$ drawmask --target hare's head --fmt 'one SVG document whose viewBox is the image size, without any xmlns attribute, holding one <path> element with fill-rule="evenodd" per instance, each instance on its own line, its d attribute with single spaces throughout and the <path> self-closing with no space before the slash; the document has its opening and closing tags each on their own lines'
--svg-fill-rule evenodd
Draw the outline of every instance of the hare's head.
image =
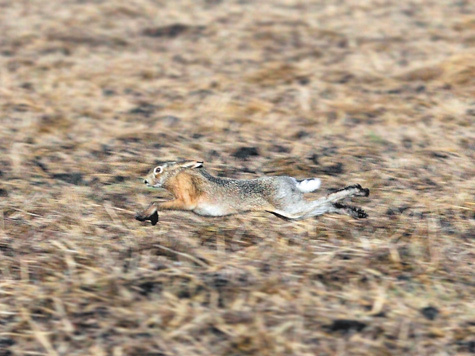
<svg viewBox="0 0 475 356">
<path fill-rule="evenodd" d="M 148 186 L 156 188 L 160 188 L 165 184 L 167 180 L 175 176 L 184 170 L 189 169 L 199 168 L 203 166 L 203 161 L 168 161 L 161 163 L 150 171 L 144 179 L 144 183 Z"/>
</svg>

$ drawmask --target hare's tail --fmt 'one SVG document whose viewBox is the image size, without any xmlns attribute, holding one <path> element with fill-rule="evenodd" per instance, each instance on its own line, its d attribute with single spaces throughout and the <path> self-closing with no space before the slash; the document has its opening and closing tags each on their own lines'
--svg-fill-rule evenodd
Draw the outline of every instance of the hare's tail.
<svg viewBox="0 0 475 356">
<path fill-rule="evenodd" d="M 320 188 L 321 184 L 321 180 L 317 178 L 311 178 L 313 179 L 308 179 L 297 181 L 296 184 L 297 189 L 303 193 L 307 193 L 315 191 Z"/>
</svg>

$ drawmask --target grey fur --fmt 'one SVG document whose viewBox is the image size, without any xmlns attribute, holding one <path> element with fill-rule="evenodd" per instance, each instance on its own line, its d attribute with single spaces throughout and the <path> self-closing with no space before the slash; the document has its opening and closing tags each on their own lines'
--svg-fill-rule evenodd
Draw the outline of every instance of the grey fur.
<svg viewBox="0 0 475 356">
<path fill-rule="evenodd" d="M 284 176 L 270 176 L 247 180 L 240 180 L 214 177 L 203 168 L 198 171 L 205 178 L 222 189 L 214 189 L 217 194 L 216 204 L 223 204 L 233 207 L 234 213 L 256 210 L 264 210 L 270 212 L 287 219 L 296 220 L 304 219 L 324 214 L 328 212 L 350 215 L 354 217 L 363 217 L 364 214 L 357 215 L 352 210 L 342 206 L 334 204 L 340 200 L 354 196 L 369 196 L 369 189 L 364 189 L 359 185 L 350 186 L 330 194 L 325 197 L 312 201 L 306 200 L 303 193 L 297 188 L 297 183 L 301 182 L 292 177 Z"/>
</svg>

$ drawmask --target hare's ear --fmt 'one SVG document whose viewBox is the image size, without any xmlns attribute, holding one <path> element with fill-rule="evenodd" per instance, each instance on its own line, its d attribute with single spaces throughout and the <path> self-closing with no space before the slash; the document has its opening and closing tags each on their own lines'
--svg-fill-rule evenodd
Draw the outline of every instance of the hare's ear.
<svg viewBox="0 0 475 356">
<path fill-rule="evenodd" d="M 203 162 L 201 161 L 186 161 L 180 166 L 183 168 L 191 168 L 191 169 L 203 167 Z"/>
</svg>

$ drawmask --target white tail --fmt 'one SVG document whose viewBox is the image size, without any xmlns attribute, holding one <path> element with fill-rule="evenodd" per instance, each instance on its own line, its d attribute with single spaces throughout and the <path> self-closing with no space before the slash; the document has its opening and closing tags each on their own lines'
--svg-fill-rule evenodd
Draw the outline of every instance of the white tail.
<svg viewBox="0 0 475 356">
<path fill-rule="evenodd" d="M 314 179 L 306 179 L 301 181 L 297 181 L 296 186 L 302 193 L 307 193 L 312 192 L 320 188 L 321 184 L 321 180 L 317 178 L 312 178 Z"/>
</svg>

